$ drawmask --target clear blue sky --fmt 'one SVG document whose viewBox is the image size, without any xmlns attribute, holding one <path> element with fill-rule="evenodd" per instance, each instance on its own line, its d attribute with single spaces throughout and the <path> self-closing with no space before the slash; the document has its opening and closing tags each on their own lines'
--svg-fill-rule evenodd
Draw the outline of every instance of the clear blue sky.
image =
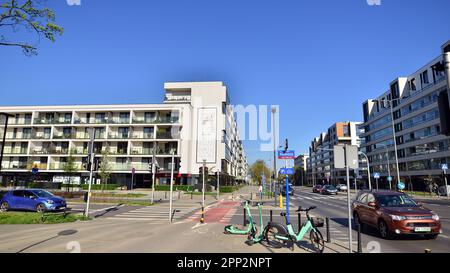
<svg viewBox="0 0 450 273">
<path fill-rule="evenodd" d="M 382 6 L 368 6 L 365 0 L 312 0 L 308 1 L 290 0 L 138 0 L 133 1 L 105 0 L 82 0 L 82 6 L 68 6 L 65 0 L 50 0 L 47 4 L 55 10 L 58 22 L 66 31 L 54 44 L 41 39 L 38 56 L 26 57 L 18 49 L 0 48 L 1 71 L 0 76 L 1 105 L 129 103 L 151 103 L 162 102 L 164 81 L 225 81 L 233 104 L 280 104 L 282 138 L 289 137 L 291 147 L 299 151 L 307 151 L 310 140 L 336 121 L 349 120 L 362 120 L 362 102 L 381 93 L 395 77 L 410 74 L 439 54 L 440 45 L 450 38 L 450 24 L 448 20 L 449 0 L 382 0 Z M 250 163 L 258 158 L 268 159 L 272 155 L 258 151 L 259 142 L 245 142 Z"/>
</svg>

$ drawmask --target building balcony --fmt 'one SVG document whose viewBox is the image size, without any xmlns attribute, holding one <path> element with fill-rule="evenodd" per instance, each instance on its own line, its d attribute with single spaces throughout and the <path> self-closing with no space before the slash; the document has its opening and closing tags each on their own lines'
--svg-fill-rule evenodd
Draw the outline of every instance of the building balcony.
<svg viewBox="0 0 450 273">
<path fill-rule="evenodd" d="M 83 118 L 76 118 L 74 121 L 75 124 L 107 124 L 108 122 L 107 118 L 93 118 L 89 119 Z"/>
<path fill-rule="evenodd" d="M 131 151 L 131 155 L 152 155 L 153 153 L 153 149 L 149 148 L 133 148 Z"/>
<path fill-rule="evenodd" d="M 128 133 L 112 133 L 108 134 L 108 139 L 128 139 L 130 134 Z"/>
<path fill-rule="evenodd" d="M 154 133 L 133 133 L 131 136 L 132 139 L 154 139 Z"/>
<path fill-rule="evenodd" d="M 160 117 L 156 118 L 147 118 L 149 119 L 141 118 L 133 118 L 133 123 L 136 124 L 149 124 L 166 123 L 170 123 L 170 124 L 179 122 L 179 118 L 177 117 Z"/>
<path fill-rule="evenodd" d="M 27 154 L 27 150 L 29 149 L 25 148 L 17 148 L 5 147 L 4 150 L 4 154 Z"/>
<path fill-rule="evenodd" d="M 50 150 L 50 154 L 69 154 L 69 149 L 65 148 L 63 149 L 59 148 L 55 148 Z"/>
<path fill-rule="evenodd" d="M 32 139 L 50 139 L 51 137 L 51 135 L 50 134 L 40 133 L 35 133 L 32 135 Z"/>
<path fill-rule="evenodd" d="M 128 118 L 112 118 L 111 120 L 110 118 L 109 124 L 128 124 L 130 123 L 130 119 Z"/>
<path fill-rule="evenodd" d="M 22 162 L 2 162 L 2 170 L 28 170 L 29 164 Z"/>
<path fill-rule="evenodd" d="M 76 155 L 87 155 L 88 153 L 88 149 L 80 148 L 76 148 L 71 150 L 71 154 Z"/>
<path fill-rule="evenodd" d="M 38 118 L 35 118 L 34 120 L 34 124 L 71 124 L 71 119 L 66 119 L 62 118 L 58 119 L 54 118 L 55 119 Z"/>
<path fill-rule="evenodd" d="M 75 138 L 75 134 L 70 133 L 68 134 L 58 133 L 60 134 L 55 134 L 53 135 L 53 139 L 71 139 Z"/>
<path fill-rule="evenodd" d="M 157 132 L 156 137 L 158 139 L 175 139 L 179 138 L 179 135 L 172 134 L 171 132 Z"/>
<path fill-rule="evenodd" d="M 109 154 L 112 155 L 127 155 L 127 151 L 126 149 L 122 149 L 110 148 L 108 151 Z"/>
<path fill-rule="evenodd" d="M 67 165 L 67 163 L 63 162 L 56 162 L 58 163 L 53 163 L 49 164 L 49 170 L 64 170 Z M 80 163 L 74 163 L 75 169 L 79 171 L 82 170 L 82 164 Z"/>
<path fill-rule="evenodd" d="M 9 118 L 8 121 L 8 125 L 31 125 L 32 121 L 31 119 L 21 119 L 17 120 L 13 118 Z"/>
<path fill-rule="evenodd" d="M 34 148 L 36 149 L 32 149 L 30 153 L 34 155 L 46 155 L 50 154 L 50 150 L 48 149 L 38 148 Z"/>
</svg>

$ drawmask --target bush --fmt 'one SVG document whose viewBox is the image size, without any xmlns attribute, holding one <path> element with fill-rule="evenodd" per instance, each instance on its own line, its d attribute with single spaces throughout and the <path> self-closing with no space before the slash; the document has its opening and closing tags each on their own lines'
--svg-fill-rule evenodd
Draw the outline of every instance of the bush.
<svg viewBox="0 0 450 273">
<path fill-rule="evenodd" d="M 117 184 L 109 184 L 105 185 L 97 184 L 92 184 L 91 189 L 92 190 L 102 190 L 102 185 L 104 190 L 115 190 L 119 187 L 121 187 Z M 81 185 L 83 190 L 88 190 L 89 184 L 83 184 Z"/>
<path fill-rule="evenodd" d="M 219 189 L 220 192 L 223 193 L 230 193 L 235 191 L 239 189 L 241 187 L 235 186 L 220 186 Z"/>
<path fill-rule="evenodd" d="M 186 191 L 192 191 L 193 187 L 189 185 L 173 185 L 173 190 Z M 170 191 L 170 185 L 155 185 L 155 191 Z"/>
</svg>

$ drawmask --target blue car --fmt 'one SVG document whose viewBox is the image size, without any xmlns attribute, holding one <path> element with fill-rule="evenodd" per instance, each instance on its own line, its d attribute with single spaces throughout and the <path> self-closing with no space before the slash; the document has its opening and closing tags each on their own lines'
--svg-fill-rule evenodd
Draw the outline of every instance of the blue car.
<svg viewBox="0 0 450 273">
<path fill-rule="evenodd" d="M 55 211 L 67 208 L 66 202 L 62 197 L 58 197 L 47 191 L 39 189 L 25 189 L 23 190 L 11 190 L 4 194 L 0 201 L 0 211 L 4 212 L 10 210 L 28 210 L 40 212 L 49 211 Z"/>
</svg>

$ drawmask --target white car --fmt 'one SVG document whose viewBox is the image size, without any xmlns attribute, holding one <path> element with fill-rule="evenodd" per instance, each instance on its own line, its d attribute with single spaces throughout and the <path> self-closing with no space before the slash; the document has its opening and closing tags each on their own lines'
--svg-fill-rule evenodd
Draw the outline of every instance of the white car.
<svg viewBox="0 0 450 273">
<path fill-rule="evenodd" d="M 337 190 L 340 191 L 346 191 L 348 190 L 347 185 L 343 184 L 338 184 L 336 187 Z"/>
</svg>

